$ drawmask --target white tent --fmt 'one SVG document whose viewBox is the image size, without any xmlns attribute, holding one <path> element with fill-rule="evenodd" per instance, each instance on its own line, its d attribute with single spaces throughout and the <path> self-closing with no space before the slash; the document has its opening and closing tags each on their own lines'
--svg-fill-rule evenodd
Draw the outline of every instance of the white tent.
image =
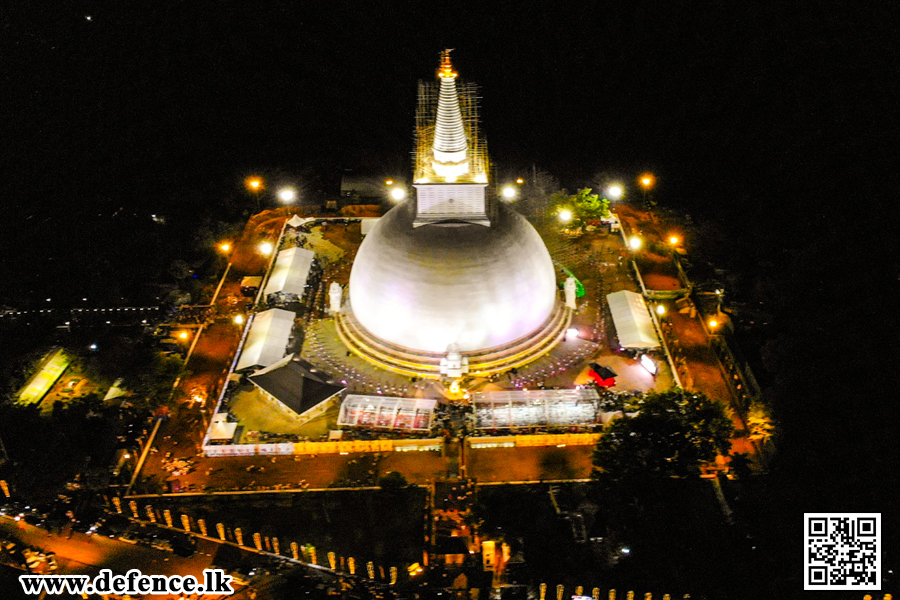
<svg viewBox="0 0 900 600">
<path fill-rule="evenodd" d="M 377 222 L 379 221 L 380 217 L 366 217 L 361 219 L 361 235 L 364 236 L 368 235 L 368 234 Z"/>
<path fill-rule="evenodd" d="M 274 364 L 285 356 L 285 352 L 292 330 L 295 316 L 293 312 L 275 308 L 257 314 L 252 323 L 236 368 L 238 371 L 251 367 L 260 366 L 264 367 Z"/>
<path fill-rule="evenodd" d="M 209 439 L 214 441 L 231 440 L 233 439 L 238 423 L 234 422 L 227 422 L 227 416 L 224 412 L 213 415 L 209 431 Z"/>
<path fill-rule="evenodd" d="M 515 390 L 473 393 L 471 401 L 478 429 L 510 428 L 518 427 L 591 425 L 596 423 L 599 417 L 597 404 L 599 400 L 599 393 L 594 388 L 574 388 L 551 390 Z"/>
<path fill-rule="evenodd" d="M 315 254 L 311 251 L 303 248 L 295 247 L 279 252 L 274 266 L 265 289 L 265 296 L 279 292 L 302 296 Z"/>
<path fill-rule="evenodd" d="M 658 348 L 660 344 L 647 306 L 641 294 L 624 290 L 606 295 L 619 341 L 620 347 L 631 349 L 643 349 Z"/>
<path fill-rule="evenodd" d="M 287 225 L 291 227 L 296 228 L 306 223 L 315 220 L 311 218 L 302 218 L 297 215 L 293 215 L 287 222 Z"/>
<path fill-rule="evenodd" d="M 343 400 L 338 419 L 338 425 L 344 427 L 369 427 L 401 430 L 428 431 L 432 427 L 437 402 L 432 399 L 424 399 L 358 395 L 350 394 Z"/>
</svg>

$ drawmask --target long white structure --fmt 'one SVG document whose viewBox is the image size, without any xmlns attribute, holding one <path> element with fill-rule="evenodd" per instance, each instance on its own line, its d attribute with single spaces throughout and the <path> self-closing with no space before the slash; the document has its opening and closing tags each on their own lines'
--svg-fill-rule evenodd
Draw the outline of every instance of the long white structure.
<svg viewBox="0 0 900 600">
<path fill-rule="evenodd" d="M 426 399 L 357 395 L 351 394 L 346 397 L 341 405 L 337 425 L 344 427 L 364 427 L 419 431 L 427 431 L 431 429 L 434 417 L 434 412 L 437 402 L 432 399 Z"/>
<path fill-rule="evenodd" d="M 597 424 L 601 417 L 598 408 L 599 395 L 593 387 L 555 390 L 519 390 L 492 392 L 480 392 L 472 395 L 471 402 L 474 408 L 477 429 L 496 429 L 541 426 L 568 426 Z"/>
<path fill-rule="evenodd" d="M 307 280 L 315 257 L 315 253 L 304 248 L 294 247 L 279 252 L 265 288 L 265 296 L 277 293 L 292 294 L 299 297 L 303 296 Z"/>
<path fill-rule="evenodd" d="M 235 370 L 239 371 L 250 368 L 259 367 L 267 367 L 281 360 L 285 355 L 295 319 L 295 313 L 281 309 L 275 308 L 257 314 L 253 320 Z"/>
<path fill-rule="evenodd" d="M 648 349 L 660 347 L 660 343 L 657 335 L 647 306 L 641 294 L 625 290 L 606 295 L 615 327 L 620 347 L 627 349 Z"/>
</svg>

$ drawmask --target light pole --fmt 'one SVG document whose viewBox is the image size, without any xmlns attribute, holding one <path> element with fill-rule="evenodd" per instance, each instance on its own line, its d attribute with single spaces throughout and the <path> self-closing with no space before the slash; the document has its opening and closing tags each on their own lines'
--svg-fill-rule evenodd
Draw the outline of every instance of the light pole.
<svg viewBox="0 0 900 600">
<path fill-rule="evenodd" d="M 622 185 L 617 183 L 613 183 L 608 186 L 606 190 L 606 194 L 610 200 L 617 200 L 621 199 L 624 193 L 624 189 Z"/>
<path fill-rule="evenodd" d="M 261 177 L 252 176 L 245 179 L 245 187 L 254 195 L 257 205 L 257 212 L 261 210 L 259 199 L 259 192 L 264 189 L 264 183 Z"/>
<path fill-rule="evenodd" d="M 655 176 L 650 173 L 644 173 L 639 177 L 638 182 L 640 185 L 643 193 L 643 197 L 644 203 L 646 208 L 650 208 L 648 201 L 648 192 L 654 187 L 655 183 Z"/>
<path fill-rule="evenodd" d="M 405 188 L 397 186 L 398 187 L 393 187 L 390 191 L 390 195 L 391 199 L 395 202 L 399 202 L 405 199 L 407 195 L 407 192 Z"/>
<path fill-rule="evenodd" d="M 291 204 L 296 200 L 297 196 L 297 192 L 295 188 L 291 187 L 283 187 L 277 192 L 277 196 L 280 201 L 285 204 Z"/>
</svg>

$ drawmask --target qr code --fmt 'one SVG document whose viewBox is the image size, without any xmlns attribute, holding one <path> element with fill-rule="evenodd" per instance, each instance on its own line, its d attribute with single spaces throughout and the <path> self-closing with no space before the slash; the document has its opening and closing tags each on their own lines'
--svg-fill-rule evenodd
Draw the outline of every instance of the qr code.
<svg viewBox="0 0 900 600">
<path fill-rule="evenodd" d="M 804 560 L 804 590 L 878 590 L 881 586 L 881 513 L 804 513 L 804 522 L 805 555 Z"/>
</svg>

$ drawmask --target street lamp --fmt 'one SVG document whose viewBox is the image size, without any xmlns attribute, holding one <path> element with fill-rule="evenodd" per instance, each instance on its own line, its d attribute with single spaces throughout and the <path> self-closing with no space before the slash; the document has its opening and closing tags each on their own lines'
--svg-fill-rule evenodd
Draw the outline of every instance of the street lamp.
<svg viewBox="0 0 900 600">
<path fill-rule="evenodd" d="M 243 315 L 239 314 L 238 314 L 233 317 L 233 323 L 237 325 L 241 325 L 244 323 L 244 319 Z"/>
<path fill-rule="evenodd" d="M 679 241 L 678 237 L 674 235 L 673 235 L 668 239 L 669 243 L 673 246 L 677 245 Z"/>
<path fill-rule="evenodd" d="M 257 210 L 260 211 L 259 192 L 264 189 L 264 182 L 260 177 L 252 176 L 245 179 L 245 186 L 249 191 L 253 193 L 256 200 L 257 206 Z"/>
<path fill-rule="evenodd" d="M 708 321 L 708 324 L 711 329 L 715 329 L 719 324 L 717 320 L 713 318 Z"/>
<path fill-rule="evenodd" d="M 507 185 L 502 188 L 501 193 L 504 199 L 510 201 L 514 199 L 517 195 L 517 191 L 515 187 L 511 185 Z"/>
<path fill-rule="evenodd" d="M 219 250 L 223 252 L 223 253 L 227 253 L 231 250 L 231 246 L 230 243 L 226 242 L 222 242 L 219 246 Z"/>
<path fill-rule="evenodd" d="M 297 196 L 297 190 L 291 187 L 284 187 L 279 190 L 277 194 L 279 200 L 286 204 L 294 202 Z"/>
<path fill-rule="evenodd" d="M 390 194 L 391 199 L 395 201 L 395 202 L 399 202 L 405 199 L 407 195 L 407 193 L 405 189 L 401 187 L 395 187 L 391 189 Z"/>
<path fill-rule="evenodd" d="M 643 198 L 645 206 L 649 209 L 647 198 L 648 191 L 653 188 L 655 184 L 655 176 L 650 173 L 644 173 L 639 177 L 638 181 L 642 189 L 643 194 Z"/>
<path fill-rule="evenodd" d="M 516 183 L 520 185 L 524 184 L 525 180 L 522 178 L 520 177 L 516 179 Z"/>
<path fill-rule="evenodd" d="M 564 209 L 558 212 L 558 219 L 563 223 L 570 223 L 573 218 L 573 214 L 571 210 L 567 209 Z"/>
<path fill-rule="evenodd" d="M 629 246 L 632 251 L 637 251 L 641 248 L 642 244 L 642 240 L 636 236 L 632 236 L 629 240 Z"/>
<path fill-rule="evenodd" d="M 258 246 L 258 250 L 262 255 L 267 256 L 271 254 L 273 250 L 273 245 L 269 242 L 263 242 Z"/>
<path fill-rule="evenodd" d="M 178 334 L 178 338 L 182 340 L 187 340 L 189 336 L 189 335 L 187 331 L 182 331 Z"/>
<path fill-rule="evenodd" d="M 664 304 L 658 304 L 656 307 L 656 313 L 660 316 L 664 316 L 666 313 L 666 308 Z"/>
</svg>

